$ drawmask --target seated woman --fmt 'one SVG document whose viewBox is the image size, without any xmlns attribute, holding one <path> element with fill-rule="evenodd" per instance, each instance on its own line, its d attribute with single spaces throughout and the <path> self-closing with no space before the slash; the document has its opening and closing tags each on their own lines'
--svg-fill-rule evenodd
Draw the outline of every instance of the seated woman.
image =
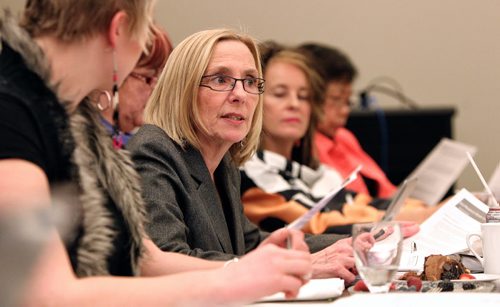
<svg viewBox="0 0 500 307">
<path fill-rule="evenodd" d="M 290 223 L 301 215 L 330 191 L 342 182 L 342 177 L 333 169 L 320 163 L 315 159 L 314 146 L 312 142 L 316 124 L 321 114 L 323 83 L 321 78 L 311 67 L 310 59 L 298 52 L 290 49 L 275 50 L 271 48 L 267 50 L 268 54 L 264 54 L 264 74 L 266 81 L 266 91 L 264 95 L 264 116 L 262 137 L 259 152 L 241 167 L 242 181 L 242 199 L 245 211 L 250 220 L 266 230 L 273 230 Z M 350 233 L 352 223 L 376 221 L 385 213 L 370 204 L 371 199 L 369 195 L 345 191 L 332 200 L 322 212 L 317 214 L 304 228 L 305 232 L 316 234 L 327 232 L 337 232 Z M 345 204 L 351 195 L 353 199 L 352 204 Z"/>
<path fill-rule="evenodd" d="M 259 142 L 262 120 L 262 94 L 264 90 L 259 53 L 252 37 L 230 30 L 218 29 L 197 33 L 187 38 L 174 49 L 145 109 L 145 123 L 130 141 L 127 147 L 143 180 L 143 195 L 146 202 L 149 221 L 147 228 L 149 235 L 162 250 L 179 252 L 201 258 L 226 260 L 249 253 L 257 247 L 269 234 L 261 231 L 244 216 L 241 202 L 238 166 L 249 158 L 255 151 Z M 307 242 L 313 252 L 313 277 L 339 276 L 350 282 L 355 277 L 349 270 L 355 267 L 349 238 L 332 244 L 341 236 L 330 235 L 308 238 Z"/>
<path fill-rule="evenodd" d="M 172 45 L 165 31 L 160 28 L 156 25 L 152 25 L 151 29 L 153 36 L 152 43 L 148 47 L 148 51 L 142 53 L 136 66 L 120 87 L 118 92 L 119 98 L 119 104 L 113 107 L 108 92 L 98 91 L 92 94 L 99 96 L 94 98 L 99 100 L 98 107 L 102 110 L 103 123 L 113 140 L 113 145 L 117 148 L 123 148 L 136 130 L 143 124 L 143 114 L 147 101 L 170 54 L 172 50 Z"/>
<path fill-rule="evenodd" d="M 350 99 L 352 92 L 352 83 L 357 74 L 357 70 L 348 57 L 337 49 L 319 44 L 309 43 L 299 46 L 298 50 L 311 56 L 326 85 L 322 110 L 323 117 L 318 124 L 314 139 L 318 157 L 321 163 L 328 165 L 338 171 L 342 176 L 346 176 L 358 165 L 363 165 L 360 176 L 347 187 L 352 190 L 361 193 L 369 194 L 374 197 L 391 197 L 396 189 L 376 162 L 365 152 L 352 132 L 345 128 L 350 111 Z"/>
<path fill-rule="evenodd" d="M 290 250 L 267 244 L 225 268 L 223 262 L 210 261 L 160 251 L 144 232 L 144 210 L 139 178 L 127 153 L 113 149 L 111 140 L 102 126 L 99 109 L 84 97 L 97 89 L 117 92 L 119 86 L 133 68 L 146 45 L 155 0 L 26 0 L 21 27 L 8 12 L 0 17 L 0 134 L 2 141 L 0 148 L 0 214 L 19 214 L 49 207 L 53 200 L 51 190 L 64 182 L 76 187 L 68 206 L 81 215 L 67 218 L 76 223 L 76 237 L 65 245 L 54 228 L 32 272 L 19 305 L 36 306 L 110 306 L 205 305 L 244 304 L 275 292 L 282 291 L 293 297 L 311 272 L 311 259 L 301 233 L 292 231 L 294 249 Z M 266 243 L 284 244 L 288 233 L 281 231 L 270 236 Z"/>
</svg>

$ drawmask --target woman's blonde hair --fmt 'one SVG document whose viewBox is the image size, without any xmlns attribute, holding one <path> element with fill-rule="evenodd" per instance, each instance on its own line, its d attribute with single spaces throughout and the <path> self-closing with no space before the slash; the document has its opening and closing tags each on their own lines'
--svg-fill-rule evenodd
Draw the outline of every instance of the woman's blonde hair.
<svg viewBox="0 0 500 307">
<path fill-rule="evenodd" d="M 310 89 L 310 93 L 311 115 L 309 125 L 305 135 L 300 140 L 292 153 L 292 159 L 304 165 L 315 168 L 319 165 L 314 153 L 314 134 L 317 125 L 322 115 L 322 106 L 324 99 L 325 84 L 319 73 L 314 68 L 312 59 L 296 50 L 285 47 L 284 46 L 269 48 L 268 44 L 260 47 L 263 49 L 264 66 L 266 70 L 270 64 L 277 62 L 284 62 L 293 65 L 298 68 L 304 73 Z"/>
<path fill-rule="evenodd" d="M 152 23 L 152 9 L 156 0 L 27 0 L 20 24 L 33 37 L 37 37 L 47 35 L 51 35 L 64 42 L 72 42 L 90 37 L 96 33 L 103 32 L 107 30 L 114 15 L 120 11 L 124 11 L 127 15 L 129 19 L 129 31 L 135 38 L 143 40 L 145 42 L 148 38 L 149 25 Z"/>
<path fill-rule="evenodd" d="M 213 29 L 199 32 L 191 35 L 174 48 L 160 77 L 158 83 L 147 104 L 145 111 L 145 122 L 159 126 L 177 143 L 182 146 L 189 144 L 200 151 L 200 141 L 197 135 L 197 131 L 207 132 L 207 128 L 202 124 L 201 117 L 197 103 L 199 87 L 202 77 L 205 73 L 215 47 L 220 41 L 233 40 L 241 42 L 247 46 L 253 56 L 258 73 L 258 77 L 262 77 L 262 72 L 259 51 L 254 39 L 249 35 L 228 29 Z M 236 165 L 240 165 L 253 155 L 258 146 L 262 123 L 262 96 L 260 94 L 248 135 L 239 143 L 233 144 L 229 151 Z"/>
</svg>

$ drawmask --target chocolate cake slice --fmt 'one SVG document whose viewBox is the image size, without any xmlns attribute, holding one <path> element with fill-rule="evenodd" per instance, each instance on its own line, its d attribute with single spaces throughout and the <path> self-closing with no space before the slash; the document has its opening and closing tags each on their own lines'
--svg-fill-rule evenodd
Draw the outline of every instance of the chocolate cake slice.
<svg viewBox="0 0 500 307">
<path fill-rule="evenodd" d="M 447 280 L 458 279 L 462 273 L 470 273 L 470 271 L 464 267 L 458 257 L 451 256 L 435 255 L 430 255 L 425 258 L 424 271 L 422 274 L 422 280 L 434 281 L 437 280 Z"/>
</svg>

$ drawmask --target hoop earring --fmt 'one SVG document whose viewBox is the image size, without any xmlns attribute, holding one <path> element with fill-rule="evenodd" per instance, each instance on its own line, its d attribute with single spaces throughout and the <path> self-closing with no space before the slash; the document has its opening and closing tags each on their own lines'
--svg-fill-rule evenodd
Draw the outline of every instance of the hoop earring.
<svg viewBox="0 0 500 307">
<path fill-rule="evenodd" d="M 112 99 L 111 95 L 108 91 L 102 90 L 100 90 L 99 97 L 97 104 L 98 109 L 101 111 L 103 111 L 109 108 L 112 104 Z M 107 102 L 106 106 L 104 108 L 101 104 L 101 100 L 100 98 L 103 94 L 106 96 Z"/>
<path fill-rule="evenodd" d="M 116 110 L 117 107 L 119 102 L 118 85 L 117 66 L 116 56 L 116 52 L 114 48 L 113 49 L 112 55 L 113 67 L 113 77 L 112 75 L 113 82 L 113 86 L 112 90 L 113 96 L 113 108 Z"/>
<path fill-rule="evenodd" d="M 119 136 L 119 111 L 118 106 L 119 102 L 118 79 L 117 70 L 116 51 L 113 47 L 112 57 L 113 65 L 113 86 L 112 91 L 113 95 L 112 99 L 113 105 L 113 116 L 112 116 L 114 123 L 113 127 L 114 133 L 113 131 L 113 136 Z M 118 148 L 122 146 L 122 142 L 120 140 L 119 143 L 114 144 L 115 148 Z"/>
</svg>

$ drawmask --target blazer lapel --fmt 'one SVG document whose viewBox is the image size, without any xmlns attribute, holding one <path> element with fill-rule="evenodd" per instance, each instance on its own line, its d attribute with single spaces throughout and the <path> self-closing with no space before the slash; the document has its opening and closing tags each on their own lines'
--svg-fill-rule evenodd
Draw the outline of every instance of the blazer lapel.
<svg viewBox="0 0 500 307">
<path fill-rule="evenodd" d="M 204 208 L 208 217 L 211 222 L 211 226 L 218 239 L 222 249 L 225 253 L 234 254 L 235 252 L 233 249 L 221 202 L 216 188 L 211 178 L 207 168 L 200 153 L 192 147 L 189 147 L 186 152 L 185 158 L 186 164 L 189 169 L 193 179 L 199 183 L 198 192 L 204 198 L 198 200 L 200 204 L 204 203 L 207 204 Z"/>
<path fill-rule="evenodd" d="M 230 207 L 228 219 L 230 218 L 233 221 L 228 225 L 232 225 L 232 229 L 228 229 L 234 234 L 234 244 L 235 254 L 242 255 L 246 253 L 245 245 L 245 241 L 242 222 L 242 218 L 243 210 L 241 202 L 240 187 L 240 180 L 237 178 L 233 178 L 234 172 L 238 177 L 240 172 L 231 170 L 231 159 L 229 155 L 226 155 L 221 163 L 220 172 L 224 174 L 222 182 L 221 189 L 227 198 L 227 205 Z"/>
</svg>

